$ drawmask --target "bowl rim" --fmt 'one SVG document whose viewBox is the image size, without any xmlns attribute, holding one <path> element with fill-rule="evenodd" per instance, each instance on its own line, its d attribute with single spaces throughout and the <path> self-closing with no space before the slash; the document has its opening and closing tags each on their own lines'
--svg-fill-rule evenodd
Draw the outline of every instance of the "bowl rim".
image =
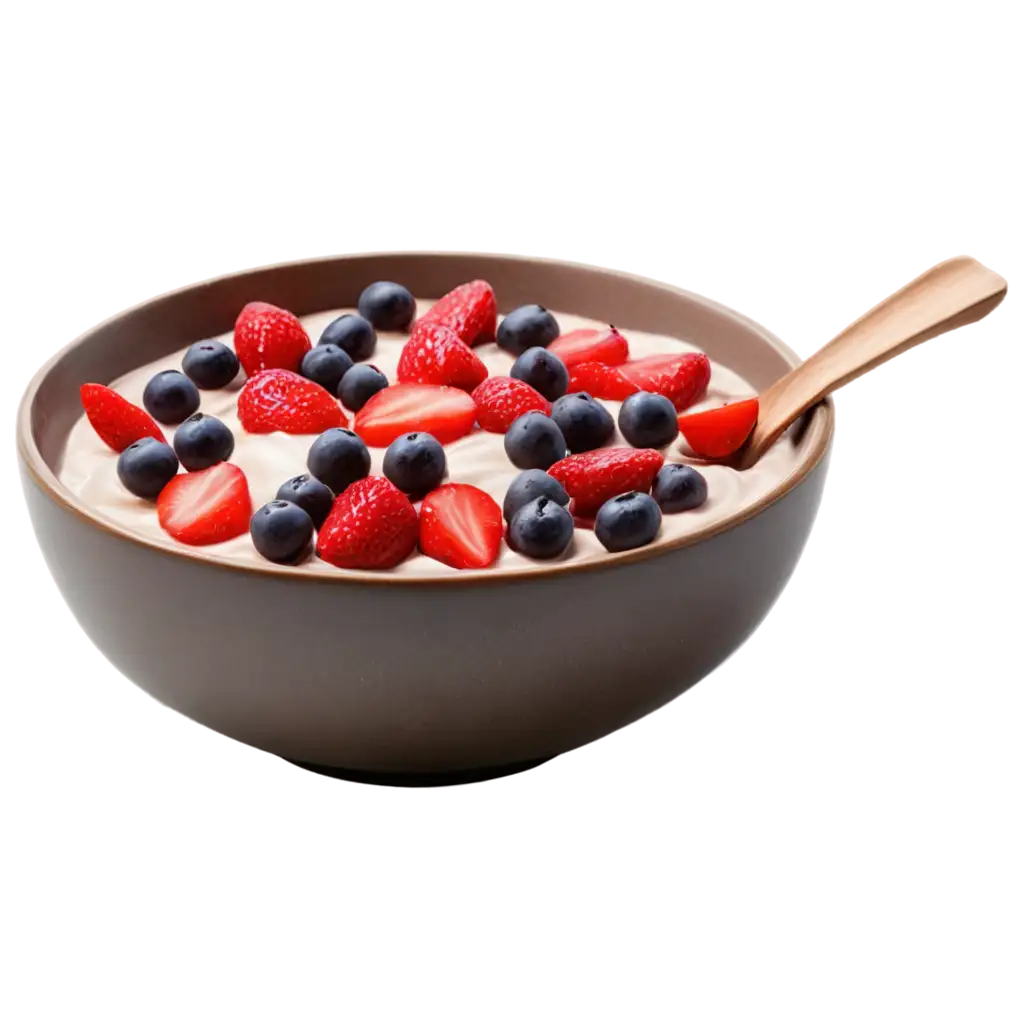
<svg viewBox="0 0 1024 1024">
<path fill-rule="evenodd" d="M 802 362 L 798 355 L 770 331 L 752 319 L 716 301 L 673 285 L 624 271 L 574 261 L 514 254 L 437 250 L 398 250 L 342 254 L 281 262 L 220 275 L 174 289 L 132 305 L 90 327 L 51 356 L 32 377 L 21 398 L 16 421 L 17 449 L 22 465 L 42 492 L 70 513 L 114 537 L 163 554 L 226 570 L 332 585 L 474 586 L 543 580 L 562 575 L 603 570 L 652 559 L 701 543 L 735 528 L 766 510 L 798 486 L 824 460 L 834 437 L 834 405 L 829 397 L 812 409 L 804 437 L 808 447 L 791 471 L 764 495 L 720 521 L 673 540 L 590 560 L 560 562 L 528 568 L 494 570 L 490 568 L 433 576 L 408 576 L 371 570 L 344 570 L 337 573 L 310 573 L 301 565 L 245 564 L 204 548 L 177 544 L 170 538 L 157 538 L 133 533 L 129 528 L 93 510 L 64 485 L 42 457 L 31 431 L 31 409 L 41 384 L 56 365 L 103 328 L 152 304 L 210 285 L 266 271 L 350 260 L 387 257 L 441 257 L 465 259 L 486 258 L 562 267 L 600 273 L 679 294 L 752 331 L 794 368 Z"/>
</svg>

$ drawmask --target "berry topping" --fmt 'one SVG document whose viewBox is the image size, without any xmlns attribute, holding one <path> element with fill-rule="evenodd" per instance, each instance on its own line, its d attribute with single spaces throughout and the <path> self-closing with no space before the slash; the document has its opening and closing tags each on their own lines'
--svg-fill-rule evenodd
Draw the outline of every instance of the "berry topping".
<svg viewBox="0 0 1024 1024">
<path fill-rule="evenodd" d="M 121 452 L 130 445 L 144 437 L 152 437 L 160 441 L 165 440 L 162 430 L 153 418 L 144 410 L 132 404 L 111 389 L 100 384 L 88 383 L 81 386 L 80 395 L 83 407 L 90 424 L 102 440 L 116 452 Z"/>
<path fill-rule="evenodd" d="M 234 351 L 220 341 L 212 340 L 204 340 L 194 344 L 187 350 L 182 363 L 182 369 L 198 388 L 205 390 L 214 390 L 224 388 L 231 384 L 239 370 L 239 361 Z"/>
<path fill-rule="evenodd" d="M 228 460 L 234 451 L 235 441 L 231 430 L 218 418 L 201 413 L 196 413 L 179 426 L 175 433 L 173 440 L 174 451 L 186 470 L 191 471 L 198 471 Z"/>
<path fill-rule="evenodd" d="M 499 346 L 514 355 L 518 355 L 535 346 L 546 348 L 558 337 L 560 329 L 556 319 L 550 312 L 540 305 L 524 305 L 510 312 L 502 321 L 497 330 L 497 342 Z"/>
<path fill-rule="evenodd" d="M 145 437 L 128 446 L 120 455 L 117 462 L 117 474 L 124 487 L 135 496 L 146 499 L 156 499 L 164 487 L 178 472 L 179 462 L 170 446 L 151 437 Z"/>
<path fill-rule="evenodd" d="M 637 448 L 662 448 L 671 443 L 678 435 L 677 414 L 672 402 L 663 395 L 646 392 L 637 392 L 626 399 L 619 412 L 618 425 L 624 439 Z"/>
<path fill-rule="evenodd" d="M 481 569 L 491 565 L 498 556 L 503 531 L 501 510 L 492 497 L 482 490 L 467 484 L 454 483 L 445 485 L 430 493 L 423 501 L 420 514 L 419 543 L 421 552 L 456 569 Z"/>
<path fill-rule="evenodd" d="M 463 342 L 470 346 L 494 341 L 497 328 L 497 306 L 494 291 L 486 281 L 475 280 L 454 289 L 437 301 L 430 310 L 421 317 L 421 322 L 434 322 L 443 324 L 453 330 Z"/>
<path fill-rule="evenodd" d="M 475 421 L 476 409 L 471 396 L 456 388 L 416 384 L 399 384 L 387 388 L 372 397 L 357 414 L 354 428 L 367 444 L 374 447 L 386 447 L 400 435 L 414 431 L 431 433 L 441 444 L 447 444 L 469 433 Z"/>
<path fill-rule="evenodd" d="M 246 533 L 253 510 L 245 474 L 236 465 L 225 462 L 198 472 L 178 475 L 171 480 L 159 495 L 157 506 L 159 523 L 168 534 L 183 543 L 194 545 L 206 545 L 225 541 Z"/>
<path fill-rule="evenodd" d="M 627 491 L 649 491 L 654 477 L 663 464 L 663 456 L 657 450 L 616 447 L 570 455 L 551 467 L 549 473 L 561 483 L 574 502 L 574 513 L 582 517 L 591 516 L 610 498 Z"/>
<path fill-rule="evenodd" d="M 573 538 L 574 524 L 572 515 L 563 505 L 547 497 L 542 496 L 529 502 L 518 510 L 509 524 L 507 540 L 512 549 L 530 558 L 547 560 L 557 558 L 565 552 Z"/>
<path fill-rule="evenodd" d="M 575 453 L 588 451 L 603 446 L 612 438 L 615 428 L 614 420 L 607 409 L 586 392 L 565 395 L 553 403 L 551 417 L 561 430 L 569 451 Z"/>
<path fill-rule="evenodd" d="M 702 412 L 684 415 L 678 418 L 679 430 L 694 453 L 700 457 L 713 459 L 724 458 L 739 450 L 750 435 L 757 421 L 759 409 L 758 399 L 752 398 Z"/>
<path fill-rule="evenodd" d="M 671 400 L 677 410 L 681 411 L 702 398 L 706 392 L 711 374 L 711 366 L 707 356 L 702 353 L 685 353 L 681 355 L 656 355 L 627 363 L 619 368 L 621 373 L 642 390 L 663 395 Z"/>
<path fill-rule="evenodd" d="M 510 376 L 524 381 L 550 401 L 554 401 L 566 393 L 569 382 L 569 372 L 560 359 L 549 351 L 539 346 L 527 350 L 517 357 L 510 370 Z"/>
<path fill-rule="evenodd" d="M 652 495 L 664 513 L 670 514 L 693 510 L 703 505 L 708 497 L 708 485 L 703 475 L 691 466 L 672 463 L 663 466 L 658 472 L 652 487 Z"/>
<path fill-rule="evenodd" d="M 347 353 L 337 345 L 320 343 L 317 347 L 312 349 L 303 357 L 299 373 L 304 377 L 318 384 L 332 394 L 335 394 L 345 373 L 353 367 L 353 361 Z"/>
<path fill-rule="evenodd" d="M 629 357 L 629 347 L 626 338 L 611 325 L 606 329 L 583 329 L 572 331 L 557 338 L 550 346 L 550 351 L 556 355 L 569 367 L 586 362 L 597 362 L 609 365 L 617 365 L 625 362 Z"/>
<path fill-rule="evenodd" d="M 344 314 L 334 320 L 324 329 L 318 342 L 318 346 L 335 345 L 347 353 L 351 360 L 357 362 L 367 359 L 375 352 L 377 336 L 373 325 L 365 318 L 356 314 Z"/>
<path fill-rule="evenodd" d="M 408 341 L 403 348 L 397 367 L 397 380 L 402 383 L 448 385 L 471 391 L 488 376 L 487 368 L 468 346 L 461 341 L 457 334 L 443 324 L 421 321 L 415 325 Z"/>
<path fill-rule="evenodd" d="M 513 377 L 490 377 L 479 385 L 471 394 L 477 410 L 477 421 L 482 429 L 494 433 L 505 433 L 515 419 L 528 412 L 535 411 L 550 414 L 551 404 L 531 386 Z"/>
<path fill-rule="evenodd" d="M 644 546 L 652 542 L 659 532 L 662 518 L 661 508 L 649 494 L 633 491 L 612 497 L 602 505 L 597 513 L 594 530 L 597 538 L 608 551 L 617 552 L 629 550 Z"/>
<path fill-rule="evenodd" d="M 388 386 L 388 379 L 377 367 L 367 364 L 357 364 L 344 375 L 337 390 L 337 395 L 345 406 L 353 412 L 360 410 L 371 397 Z"/>
<path fill-rule="evenodd" d="M 308 513 L 297 505 L 285 500 L 276 499 L 259 508 L 250 520 L 250 533 L 256 550 L 266 559 L 276 563 L 293 564 L 303 559 L 309 552 L 315 525 Z"/>
<path fill-rule="evenodd" d="M 143 404 L 148 412 L 161 423 L 170 424 L 179 424 L 196 412 L 200 403 L 200 395 L 196 386 L 183 372 L 176 370 L 166 370 L 158 373 L 146 384 L 143 395 Z"/>
<path fill-rule="evenodd" d="M 290 434 L 315 434 L 334 426 L 344 426 L 347 419 L 334 397 L 323 388 L 295 373 L 280 369 L 270 369 L 259 372 L 248 379 L 239 394 L 237 407 L 240 424 L 249 433 L 268 433 L 279 431 Z"/>
<path fill-rule="evenodd" d="M 430 433 L 412 432 L 399 437 L 388 447 L 383 460 L 383 472 L 386 478 L 402 491 L 412 496 L 421 497 L 439 486 L 447 473 L 447 461 L 443 446 Z"/>
<path fill-rule="evenodd" d="M 568 388 L 569 392 L 586 392 L 597 398 L 622 401 L 638 391 L 637 385 L 625 378 L 619 368 L 598 362 L 582 362 L 572 366 Z"/>
<path fill-rule="evenodd" d="M 406 495 L 383 477 L 367 477 L 354 483 L 337 498 L 331 512 L 318 533 L 317 553 L 321 559 L 341 568 L 360 569 L 389 569 L 395 567 L 414 551 L 418 536 L 418 519 L 416 511 Z"/>
<path fill-rule="evenodd" d="M 406 288 L 393 282 L 379 281 L 368 286 L 360 294 L 357 305 L 359 314 L 378 330 L 399 331 L 406 329 L 413 321 L 416 309 L 415 299 Z"/>
<path fill-rule="evenodd" d="M 309 515 L 316 530 L 320 528 L 330 512 L 334 501 L 334 494 L 324 483 L 307 473 L 293 477 L 280 486 L 276 495 L 276 499 L 297 505 Z"/>
<path fill-rule="evenodd" d="M 510 523 L 516 512 L 525 505 L 541 497 L 545 497 L 566 507 L 570 501 L 569 496 L 561 484 L 547 473 L 539 469 L 527 469 L 518 474 L 507 490 L 502 509 L 505 520 Z"/>
<path fill-rule="evenodd" d="M 335 427 L 327 430 L 314 441 L 308 453 L 307 466 L 311 474 L 327 486 L 335 495 L 339 495 L 352 483 L 369 475 L 371 464 L 371 458 L 365 442 L 350 429 Z"/>
<path fill-rule="evenodd" d="M 308 335 L 296 316 L 288 311 L 265 302 L 251 302 L 241 309 L 234 328 L 234 346 L 240 362 L 249 378 L 266 369 L 279 369 L 298 371 L 303 357 L 311 347 Z"/>
<path fill-rule="evenodd" d="M 504 449 L 510 461 L 519 469 L 545 469 L 564 457 L 567 450 L 564 436 L 556 423 L 542 412 L 534 411 L 520 416 L 509 427 L 504 438 Z"/>
</svg>

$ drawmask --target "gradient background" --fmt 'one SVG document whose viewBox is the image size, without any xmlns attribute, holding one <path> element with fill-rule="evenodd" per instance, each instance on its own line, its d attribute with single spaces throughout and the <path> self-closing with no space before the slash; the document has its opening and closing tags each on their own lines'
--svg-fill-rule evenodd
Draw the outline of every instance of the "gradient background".
<svg viewBox="0 0 1024 1024">
<path fill-rule="evenodd" d="M 621 268 L 688 287 L 748 313 L 807 355 L 875 302 L 941 258 L 968 252 L 1008 277 L 1010 297 L 986 322 L 928 343 L 841 393 L 832 472 L 817 526 L 796 577 L 759 633 L 715 675 L 654 717 L 531 773 L 483 785 L 425 792 L 363 788 L 304 773 L 171 714 L 115 673 L 75 627 L 36 550 L 13 474 L 13 443 L 0 450 L 10 490 L 4 509 L 0 790 L 0 1018 L 13 1022 L 487 1022 L 1021 1021 L 1024 882 L 1020 459 L 1022 353 L 1022 75 L 1014 3 L 648 3 L 130 3 L 22 5 L 3 14 L 3 346 L 9 430 L 19 391 L 45 357 L 110 313 L 174 286 L 249 266 L 322 254 L 397 248 L 486 250 L 548 255 Z"/>
</svg>

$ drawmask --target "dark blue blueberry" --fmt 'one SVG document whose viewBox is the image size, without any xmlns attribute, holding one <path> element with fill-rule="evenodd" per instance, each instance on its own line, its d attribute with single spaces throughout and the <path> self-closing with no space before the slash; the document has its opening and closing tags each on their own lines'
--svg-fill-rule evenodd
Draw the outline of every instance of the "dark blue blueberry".
<svg viewBox="0 0 1024 1024">
<path fill-rule="evenodd" d="M 358 362 L 368 359 L 375 352 L 377 337 L 373 324 L 363 317 L 356 314 L 344 314 L 331 322 L 323 331 L 317 346 L 335 345 L 345 351 L 353 361 Z"/>
<path fill-rule="evenodd" d="M 497 332 L 497 342 L 500 347 L 513 354 L 518 355 L 530 348 L 537 346 L 545 348 L 559 336 L 560 330 L 557 321 L 551 313 L 540 305 L 523 305 L 508 314 L 499 325 Z"/>
<path fill-rule="evenodd" d="M 519 469 L 546 469 L 566 455 L 566 443 L 561 431 L 552 419 L 538 411 L 531 411 L 517 418 L 510 426 L 504 437 L 505 452 L 512 463 Z"/>
<path fill-rule="evenodd" d="M 696 509 L 706 502 L 708 494 L 708 485 L 703 475 L 691 466 L 678 464 L 666 464 L 659 471 L 653 484 L 652 495 L 664 513 L 676 513 Z"/>
<path fill-rule="evenodd" d="M 278 490 L 276 496 L 278 500 L 290 502 L 300 507 L 310 516 L 316 529 L 320 528 L 330 512 L 334 501 L 334 494 L 328 486 L 308 473 L 287 480 Z"/>
<path fill-rule="evenodd" d="M 661 448 L 671 443 L 678 435 L 678 414 L 672 402 L 663 395 L 642 391 L 630 395 L 622 404 L 618 418 L 619 429 L 626 441 L 637 448 Z"/>
<path fill-rule="evenodd" d="M 383 475 L 400 490 L 412 496 L 422 496 L 439 486 L 447 471 L 447 462 L 443 446 L 429 433 L 415 432 L 400 436 L 388 447 L 383 460 Z"/>
<path fill-rule="evenodd" d="M 165 424 L 177 424 L 182 422 L 199 409 L 200 396 L 196 385 L 183 373 L 177 369 L 158 372 L 146 385 L 143 395 L 143 403 L 147 411 L 158 421 Z"/>
<path fill-rule="evenodd" d="M 520 354 L 513 364 L 509 374 L 513 377 L 522 380 L 534 388 L 544 397 L 553 402 L 565 394 L 568 386 L 569 378 L 568 370 L 562 360 L 542 347 L 533 347 Z"/>
<path fill-rule="evenodd" d="M 166 485 L 178 473 L 179 461 L 170 446 L 151 437 L 144 437 L 122 451 L 117 462 L 117 475 L 128 491 L 140 498 L 155 499 Z"/>
<path fill-rule="evenodd" d="M 615 423 L 609 411 L 586 391 L 564 395 L 553 403 L 551 418 L 560 428 L 569 451 L 574 454 L 595 449 L 605 445 L 614 433 Z"/>
<path fill-rule="evenodd" d="M 301 361 L 300 370 L 301 375 L 327 389 L 331 394 L 335 394 L 343 376 L 354 364 L 349 355 L 336 344 L 321 344 L 307 352 Z"/>
<path fill-rule="evenodd" d="M 258 509 L 250 521 L 250 533 L 256 550 L 265 558 L 272 562 L 289 564 L 298 562 L 309 553 L 314 529 L 313 520 L 303 508 L 286 500 L 275 499 Z"/>
<path fill-rule="evenodd" d="M 193 344 L 187 351 L 183 359 L 182 369 L 198 388 L 206 390 L 213 390 L 227 387 L 235 378 L 239 369 L 239 361 L 235 352 L 226 345 L 216 340 L 205 340 Z"/>
<path fill-rule="evenodd" d="M 604 547 L 611 552 L 625 551 L 644 546 L 652 542 L 659 532 L 662 519 L 661 509 L 650 495 L 634 491 L 611 498 L 600 507 L 595 522 L 595 534 Z"/>
<path fill-rule="evenodd" d="M 228 460 L 233 452 L 235 443 L 231 430 L 218 418 L 197 412 L 178 427 L 173 438 L 174 451 L 187 471 L 198 471 Z"/>
<path fill-rule="evenodd" d="M 343 428 L 329 428 L 315 440 L 308 453 L 307 466 L 311 473 L 333 491 L 338 496 L 352 483 L 367 476 L 370 470 L 371 458 L 365 443 L 353 431 Z"/>
<path fill-rule="evenodd" d="M 560 482 L 541 469 L 527 469 L 518 474 L 508 488 L 503 504 L 503 515 L 505 520 L 510 523 L 515 513 L 526 504 L 540 497 L 545 497 L 567 507 L 569 501 L 569 496 Z"/>
<path fill-rule="evenodd" d="M 374 366 L 367 364 L 357 364 L 345 374 L 337 390 L 337 396 L 350 411 L 359 411 L 373 395 L 387 387 L 389 382 L 384 374 Z"/>
<path fill-rule="evenodd" d="M 508 527 L 507 542 L 512 549 L 533 559 L 554 559 L 563 554 L 573 538 L 574 528 L 573 518 L 568 509 L 558 502 L 542 495 L 521 507 L 514 515 Z"/>
<path fill-rule="evenodd" d="M 405 330 L 414 319 L 416 308 L 416 302 L 410 291 L 397 283 L 386 281 L 379 281 L 368 286 L 360 294 L 357 305 L 359 314 L 378 330 L 396 331 Z"/>
</svg>

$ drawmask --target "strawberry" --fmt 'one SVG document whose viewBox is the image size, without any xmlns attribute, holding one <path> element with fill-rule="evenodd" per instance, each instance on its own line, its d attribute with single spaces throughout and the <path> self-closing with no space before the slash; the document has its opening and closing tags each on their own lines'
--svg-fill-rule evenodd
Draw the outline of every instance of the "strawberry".
<svg viewBox="0 0 1024 1024">
<path fill-rule="evenodd" d="M 473 391 L 471 396 L 475 404 L 477 421 L 484 430 L 496 433 L 505 433 L 515 419 L 529 411 L 539 411 L 549 416 L 552 404 L 526 382 L 510 377 L 499 376 L 487 378 Z"/>
<path fill-rule="evenodd" d="M 596 362 L 584 362 L 573 365 L 570 370 L 568 392 L 586 392 L 596 398 L 622 401 L 640 389 L 637 385 L 624 377 L 619 368 Z"/>
<path fill-rule="evenodd" d="M 571 367 L 582 362 L 597 362 L 609 365 L 617 365 L 625 362 L 629 357 L 629 347 L 626 338 L 611 325 L 607 330 L 589 329 L 575 330 L 559 337 L 548 347 L 548 351 L 559 357 L 566 366 Z"/>
<path fill-rule="evenodd" d="M 397 380 L 402 383 L 450 385 L 470 392 L 488 376 L 487 368 L 453 330 L 443 324 L 420 320 L 414 327 L 410 337 L 403 348 L 397 368 Z"/>
<path fill-rule="evenodd" d="M 383 389 L 371 397 L 356 415 L 354 428 L 368 446 L 385 448 L 400 435 L 413 431 L 428 432 L 444 445 L 471 432 L 476 416 L 476 408 L 471 396 L 456 388 L 417 384 L 397 384 Z"/>
<path fill-rule="evenodd" d="M 663 456 L 656 450 L 619 447 L 599 449 L 569 456 L 552 465 L 547 472 L 561 483 L 574 502 L 573 509 L 574 515 L 584 518 L 593 516 L 604 502 L 617 495 L 634 490 L 644 492 L 649 491 L 655 476 L 663 464 Z"/>
<path fill-rule="evenodd" d="M 247 480 L 241 468 L 224 461 L 204 470 L 176 475 L 161 491 L 157 500 L 157 511 L 160 525 L 169 535 L 183 543 L 191 545 L 206 545 L 228 540 L 247 532 L 253 511 Z"/>
<path fill-rule="evenodd" d="M 251 433 L 268 433 L 279 431 L 289 434 L 317 434 L 331 427 L 347 427 L 347 419 L 339 404 L 329 392 L 319 385 L 290 371 L 281 369 L 268 369 L 257 373 L 246 381 L 238 395 L 237 410 L 242 428 Z"/>
<path fill-rule="evenodd" d="M 420 514 L 419 545 L 423 553 L 456 569 L 482 569 L 492 564 L 498 556 L 503 533 L 501 509 L 492 497 L 478 488 L 467 484 L 454 483 L 444 485 L 427 495 L 422 504 Z"/>
<path fill-rule="evenodd" d="M 152 437 L 163 442 L 166 438 L 156 421 L 143 409 L 129 402 L 116 392 L 106 386 L 88 382 L 80 387 L 80 397 L 88 420 L 98 435 L 110 448 L 119 453 L 143 437 Z"/>
<path fill-rule="evenodd" d="M 239 313 L 234 329 L 234 342 L 236 353 L 246 374 L 251 377 L 260 371 L 268 369 L 283 369 L 298 372 L 303 357 L 311 348 L 310 338 L 296 316 L 290 312 L 265 302 L 250 302 Z"/>
<path fill-rule="evenodd" d="M 678 423 L 680 431 L 694 453 L 700 457 L 717 459 L 724 458 L 739 450 L 748 438 L 757 421 L 759 410 L 758 398 L 752 398 L 705 411 L 679 416 Z"/>
<path fill-rule="evenodd" d="M 656 355 L 629 362 L 619 368 L 624 377 L 643 390 L 661 394 L 672 400 L 677 410 L 681 411 L 702 398 L 706 392 L 711 374 L 711 366 L 707 356 L 702 353 L 685 353 L 678 355 Z"/>
<path fill-rule="evenodd" d="M 471 346 L 494 341 L 497 328 L 497 306 L 494 292 L 490 284 L 482 280 L 475 280 L 457 287 L 438 300 L 422 318 L 420 322 L 440 323 L 452 329 L 464 343 Z"/>
<path fill-rule="evenodd" d="M 390 569 L 402 562 L 415 550 L 418 534 L 418 516 L 409 498 L 384 477 L 370 476 L 353 482 L 335 499 L 332 509 L 317 535 L 317 553 L 320 558 L 338 567 L 356 569 Z"/>
</svg>

